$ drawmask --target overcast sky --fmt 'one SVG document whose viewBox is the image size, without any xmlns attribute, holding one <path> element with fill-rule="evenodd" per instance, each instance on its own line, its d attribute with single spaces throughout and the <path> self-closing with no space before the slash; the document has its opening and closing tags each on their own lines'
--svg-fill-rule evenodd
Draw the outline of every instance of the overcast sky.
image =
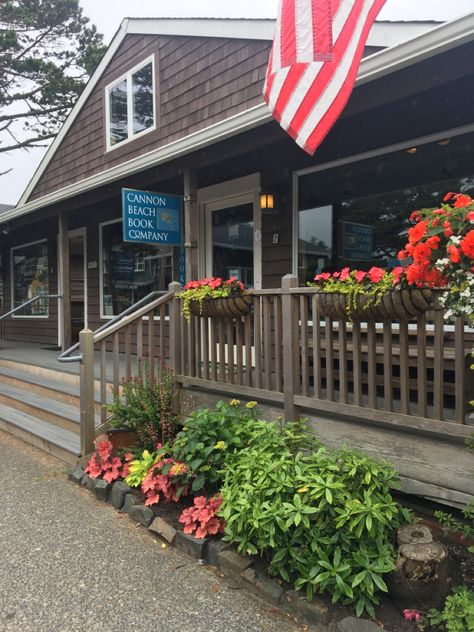
<svg viewBox="0 0 474 632">
<path fill-rule="evenodd" d="M 125 17 L 220 17 L 275 18 L 279 0 L 239 0 L 234 3 L 220 0 L 136 0 L 79 0 L 84 12 L 104 35 L 107 44 Z M 473 0 L 388 0 L 380 13 L 378 19 L 395 20 L 449 20 L 474 10 Z M 14 167 L 10 173 L 0 177 L 0 203 L 15 204 L 28 183 L 46 150 L 38 149 L 27 152 L 14 152 L 10 155 L 0 154 L 0 172 L 7 168 Z"/>
</svg>

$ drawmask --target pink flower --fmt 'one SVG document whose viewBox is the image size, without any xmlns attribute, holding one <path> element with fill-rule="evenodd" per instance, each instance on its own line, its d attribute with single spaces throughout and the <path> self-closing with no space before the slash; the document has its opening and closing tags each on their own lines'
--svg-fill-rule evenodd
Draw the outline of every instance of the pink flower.
<svg viewBox="0 0 474 632">
<path fill-rule="evenodd" d="M 314 280 L 318 281 L 321 280 L 325 281 L 330 279 L 331 278 L 331 274 L 326 272 L 325 273 L 321 273 L 315 276 Z"/>
<path fill-rule="evenodd" d="M 379 283 L 383 277 L 385 273 L 385 271 L 378 267 L 374 266 L 368 271 L 368 275 L 370 279 L 373 283 Z"/>
<path fill-rule="evenodd" d="M 359 271 L 357 269 L 354 273 L 355 278 L 358 283 L 360 283 L 363 281 L 367 274 L 365 271 Z"/>
<path fill-rule="evenodd" d="M 403 615 L 406 620 L 411 620 L 418 621 L 421 619 L 421 615 L 419 611 L 418 610 L 410 609 L 404 609 L 403 611 Z"/>
<path fill-rule="evenodd" d="M 403 267 L 399 266 L 398 266 L 394 268 L 393 267 L 392 274 L 394 278 L 393 285 L 394 283 L 394 285 L 398 283 L 400 279 L 400 277 L 403 271 Z"/>
<path fill-rule="evenodd" d="M 350 271 L 349 267 L 345 267 L 341 270 L 340 275 L 340 280 L 343 281 L 349 279 L 350 275 Z"/>
<path fill-rule="evenodd" d="M 210 280 L 208 284 L 211 289 L 215 289 L 221 286 L 222 284 L 222 278 L 212 278 L 214 279 Z"/>
</svg>

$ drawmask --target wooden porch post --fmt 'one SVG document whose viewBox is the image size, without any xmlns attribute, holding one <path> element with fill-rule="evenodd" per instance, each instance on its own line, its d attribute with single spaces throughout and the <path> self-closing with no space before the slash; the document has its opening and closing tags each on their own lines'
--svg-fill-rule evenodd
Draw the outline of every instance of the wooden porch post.
<svg viewBox="0 0 474 632">
<path fill-rule="evenodd" d="M 58 293 L 62 294 L 62 308 L 61 312 L 62 326 L 62 339 L 61 344 L 63 352 L 70 347 L 72 343 L 71 322 L 70 280 L 69 260 L 70 262 L 69 251 L 68 222 L 68 217 L 64 211 L 61 211 L 59 218 L 59 248 L 60 254 L 59 258 L 60 274 L 60 280 L 61 286 Z"/>
<path fill-rule="evenodd" d="M 199 225 L 198 218 L 196 178 L 196 173 L 194 169 L 185 168 L 183 176 L 184 176 L 184 242 L 185 252 L 186 280 L 198 279 L 198 252 L 197 245 Z"/>
<path fill-rule="evenodd" d="M 80 351 L 83 357 L 81 362 L 80 371 L 80 437 L 81 457 L 83 458 L 92 453 L 94 449 L 95 429 L 94 385 L 94 352 L 93 331 L 86 329 L 81 331 L 79 335 L 80 341 Z"/>
<path fill-rule="evenodd" d="M 181 315 L 180 300 L 175 298 L 170 302 L 169 325 L 170 349 L 170 366 L 175 376 L 181 374 L 181 345 L 183 341 L 181 334 Z M 181 385 L 175 381 L 176 394 L 174 410 L 175 414 L 179 414 L 180 408 L 180 391 Z M 171 282 L 168 287 L 169 292 L 178 292 L 182 290 L 181 285 L 177 282 Z"/>
<path fill-rule="evenodd" d="M 296 309 L 296 303 L 294 297 L 290 292 L 291 288 L 298 287 L 298 279 L 294 275 L 288 274 L 282 278 L 282 322 L 284 323 L 283 332 L 283 356 L 284 400 L 284 416 L 286 421 L 296 421 L 299 417 L 299 407 L 294 404 L 294 396 L 299 393 L 299 352 L 298 329 L 298 315 Z"/>
</svg>

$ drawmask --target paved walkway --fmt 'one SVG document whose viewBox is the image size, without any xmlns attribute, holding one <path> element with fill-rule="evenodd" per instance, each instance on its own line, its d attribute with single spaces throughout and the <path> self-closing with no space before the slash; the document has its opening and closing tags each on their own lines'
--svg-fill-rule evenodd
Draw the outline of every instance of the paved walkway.
<svg viewBox="0 0 474 632">
<path fill-rule="evenodd" d="M 119 632 L 133 630 L 141 632 L 296 632 L 303 629 L 278 612 L 254 600 L 245 591 L 232 589 L 209 567 L 201 567 L 185 555 L 171 548 L 162 548 L 161 543 L 109 506 L 98 501 L 88 492 L 67 481 L 64 464 L 0 431 L 0 632 Z"/>
</svg>

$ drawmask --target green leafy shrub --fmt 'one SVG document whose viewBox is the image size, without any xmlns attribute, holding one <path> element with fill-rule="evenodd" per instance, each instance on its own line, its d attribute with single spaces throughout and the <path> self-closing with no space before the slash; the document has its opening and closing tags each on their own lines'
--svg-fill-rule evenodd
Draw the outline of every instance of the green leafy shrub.
<svg viewBox="0 0 474 632">
<path fill-rule="evenodd" d="M 214 410 L 207 408 L 195 410 L 185 421 L 182 431 L 177 434 L 171 452 L 175 459 L 185 462 L 189 469 L 196 477 L 192 485 L 192 492 L 199 491 L 205 487 L 208 494 L 217 491 L 223 478 L 225 463 L 228 455 L 247 446 L 252 434 L 252 429 L 255 422 L 255 402 L 249 402 L 242 406 L 239 400 L 232 400 L 228 403 L 221 401 L 217 403 Z"/>
<path fill-rule="evenodd" d="M 390 490 L 397 482 L 395 471 L 386 464 L 380 464 L 362 454 L 348 449 L 332 450 L 323 446 L 307 430 L 304 424 L 288 424 L 281 429 L 272 423 L 254 422 L 251 445 L 227 457 L 224 483 L 221 489 L 223 503 L 219 513 L 227 522 L 224 539 L 237 544 L 239 552 L 270 555 L 269 571 L 294 584 L 297 589 L 305 589 L 309 599 L 317 592 L 328 591 L 332 596 L 332 600 L 354 605 L 359 617 L 365 610 L 374 616 L 373 605 L 378 603 L 377 591 L 387 591 L 382 575 L 394 569 L 393 531 L 409 519 L 409 514 L 390 496 Z"/>
<path fill-rule="evenodd" d="M 158 442 L 164 443 L 173 438 L 176 430 L 176 417 L 173 411 L 173 407 L 175 396 L 174 377 L 171 371 L 163 370 L 156 373 L 154 380 L 151 380 L 147 364 L 135 377 L 123 382 L 120 393 L 114 393 L 114 401 L 107 409 L 112 413 L 111 426 L 117 428 L 125 428 L 136 431 L 139 439 L 143 447 L 153 450 Z"/>
<path fill-rule="evenodd" d="M 435 610 L 431 610 L 427 616 L 430 625 L 439 626 L 447 632 L 474 632 L 474 592 L 469 590 L 465 587 L 459 587 L 453 589 L 453 594 L 447 597 L 442 612 Z"/>
</svg>

